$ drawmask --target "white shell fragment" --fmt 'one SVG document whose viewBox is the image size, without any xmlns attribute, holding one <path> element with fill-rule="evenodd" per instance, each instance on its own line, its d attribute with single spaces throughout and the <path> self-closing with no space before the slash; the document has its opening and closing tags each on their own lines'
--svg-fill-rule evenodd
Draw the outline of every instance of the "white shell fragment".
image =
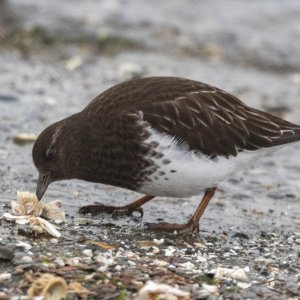
<svg viewBox="0 0 300 300">
<path fill-rule="evenodd" d="M 166 284 L 162 284 L 151 281 L 148 281 L 145 285 L 145 286 L 140 289 L 137 296 L 137 300 L 157 300 L 161 299 L 168 300 L 186 300 L 190 299 L 190 294 L 177 288 L 170 286 Z"/>
<path fill-rule="evenodd" d="M 32 193 L 28 192 L 19 192 L 18 190 L 17 194 L 18 202 L 13 201 L 11 202 L 12 210 L 13 214 L 7 213 L 3 214 L 3 218 L 9 221 L 14 221 L 18 224 L 22 225 L 25 224 L 29 224 L 33 231 L 40 233 L 47 232 L 54 237 L 58 238 L 62 235 L 58 231 L 55 226 L 43 218 L 44 217 L 48 219 L 57 221 L 58 220 L 65 221 L 65 212 L 61 208 L 61 202 L 58 200 L 50 202 L 45 204 L 37 199 L 36 195 Z"/>
<path fill-rule="evenodd" d="M 28 290 L 28 295 L 30 299 L 36 299 L 39 297 L 37 296 L 42 296 L 41 299 L 48 300 L 66 299 L 68 291 L 68 286 L 65 280 L 61 277 L 55 276 L 51 274 L 46 273 L 32 283 L 32 285 Z"/>
<path fill-rule="evenodd" d="M 236 268 L 231 269 L 227 268 L 222 268 L 220 267 L 215 270 L 211 271 L 214 273 L 215 273 L 215 278 L 217 279 L 221 279 L 225 277 L 228 277 L 236 280 L 240 282 L 246 282 L 248 279 L 246 273 L 244 269 Z"/>
<path fill-rule="evenodd" d="M 22 145 L 27 143 L 31 143 L 35 142 L 35 141 L 37 138 L 37 136 L 33 134 L 23 133 L 19 133 L 21 134 L 18 134 L 14 136 L 13 137 L 13 141 L 17 144 Z"/>
</svg>

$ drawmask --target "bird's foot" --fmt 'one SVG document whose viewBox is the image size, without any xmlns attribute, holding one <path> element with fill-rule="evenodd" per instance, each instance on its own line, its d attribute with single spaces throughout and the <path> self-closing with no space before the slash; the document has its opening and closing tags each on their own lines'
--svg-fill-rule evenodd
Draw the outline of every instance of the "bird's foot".
<svg viewBox="0 0 300 300">
<path fill-rule="evenodd" d="M 183 234 L 188 233 L 199 232 L 199 223 L 197 222 L 190 222 L 186 224 L 179 224 L 161 223 L 157 223 L 159 224 L 153 223 L 147 223 L 146 225 L 146 229 L 163 232 L 177 232 L 177 234 Z"/>
<path fill-rule="evenodd" d="M 90 213 L 93 215 L 95 215 L 103 213 L 111 214 L 113 216 L 111 217 L 129 216 L 133 214 L 134 212 L 138 212 L 140 215 L 140 217 L 143 217 L 143 210 L 141 207 L 133 208 L 133 207 L 129 205 L 123 206 L 112 206 L 100 204 L 93 204 L 95 205 L 90 205 L 84 206 L 79 209 L 79 213 L 84 214 Z"/>
</svg>

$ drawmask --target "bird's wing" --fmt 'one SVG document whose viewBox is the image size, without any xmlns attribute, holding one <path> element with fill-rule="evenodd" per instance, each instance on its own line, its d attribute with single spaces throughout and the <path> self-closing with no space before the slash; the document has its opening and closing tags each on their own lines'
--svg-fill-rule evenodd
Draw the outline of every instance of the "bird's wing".
<svg viewBox="0 0 300 300">
<path fill-rule="evenodd" d="M 173 94 L 169 92 L 161 93 L 157 92 L 157 98 L 147 102 L 142 106 L 143 118 L 151 127 L 159 132 L 172 136 L 180 143 L 184 143 L 192 150 L 201 152 L 211 157 L 222 156 L 236 156 L 239 151 L 248 150 L 255 150 L 262 148 L 269 147 L 295 141 L 300 139 L 300 127 L 296 125 L 264 112 L 249 107 L 235 97 L 219 89 L 201 83 L 200 85 L 195 85 L 193 89 L 181 94 L 176 91 Z"/>
</svg>

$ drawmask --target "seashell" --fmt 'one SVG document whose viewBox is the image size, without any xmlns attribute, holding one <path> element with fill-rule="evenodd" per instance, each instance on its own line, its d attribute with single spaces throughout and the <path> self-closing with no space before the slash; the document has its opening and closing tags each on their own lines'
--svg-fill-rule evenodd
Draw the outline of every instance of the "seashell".
<svg viewBox="0 0 300 300">
<path fill-rule="evenodd" d="M 68 291 L 68 287 L 66 282 L 63 278 L 55 276 L 51 274 L 44 274 L 39 278 L 33 282 L 32 286 L 28 289 L 28 295 L 30 299 L 34 298 L 37 296 L 43 296 L 43 299 L 47 300 L 66 299 Z"/>
<path fill-rule="evenodd" d="M 48 219 L 65 221 L 65 212 L 61 208 L 61 202 L 57 200 L 44 204 L 38 200 L 35 194 L 27 192 L 19 192 L 18 190 L 17 194 L 18 202 L 12 201 L 11 204 L 14 215 L 7 213 L 3 214 L 3 218 L 9 221 L 14 221 L 18 224 L 23 225 L 29 223 L 32 230 L 38 233 L 46 232 L 53 236 L 57 238 L 61 237 L 61 235 L 53 224 L 52 224 L 41 217 L 45 217 Z"/>
<path fill-rule="evenodd" d="M 60 200 L 56 200 L 48 203 L 45 203 L 43 209 L 42 213 L 42 217 L 53 220 L 60 220 L 65 221 L 65 213 L 61 208 L 61 202 Z"/>
</svg>

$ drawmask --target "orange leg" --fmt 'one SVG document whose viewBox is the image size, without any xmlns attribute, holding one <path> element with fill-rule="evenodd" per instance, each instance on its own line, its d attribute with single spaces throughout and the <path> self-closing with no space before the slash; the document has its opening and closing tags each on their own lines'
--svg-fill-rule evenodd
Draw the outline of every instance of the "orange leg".
<svg viewBox="0 0 300 300">
<path fill-rule="evenodd" d="M 210 201 L 214 195 L 216 190 L 216 188 L 212 188 L 206 190 L 201 202 L 197 209 L 187 224 L 174 224 L 166 223 L 152 224 L 154 223 L 147 224 L 147 228 L 151 230 L 172 232 L 176 231 L 179 233 L 187 233 L 197 231 L 199 231 L 199 221 L 205 210 Z"/>
</svg>

